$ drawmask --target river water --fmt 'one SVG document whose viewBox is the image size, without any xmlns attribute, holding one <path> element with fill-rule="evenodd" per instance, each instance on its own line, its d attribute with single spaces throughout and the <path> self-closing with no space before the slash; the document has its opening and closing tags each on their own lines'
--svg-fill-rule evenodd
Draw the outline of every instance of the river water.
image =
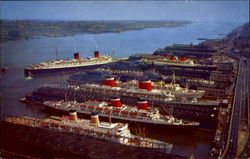
<svg viewBox="0 0 250 159">
<path fill-rule="evenodd" d="M 242 24 L 240 23 L 229 23 L 223 22 L 213 23 L 209 23 L 194 23 L 180 27 L 166 28 L 153 28 L 129 31 L 118 33 L 88 34 L 77 35 L 68 37 L 37 37 L 27 40 L 11 41 L 2 43 L 0 47 L 1 51 L 1 65 L 9 67 L 7 71 L 1 73 L 1 113 L 22 116 L 32 116 L 42 118 L 46 116 L 46 113 L 44 112 L 42 107 L 27 105 L 19 102 L 19 98 L 23 97 L 27 93 L 32 91 L 42 85 L 48 83 L 59 83 L 68 78 L 69 74 L 51 75 L 47 75 L 36 77 L 30 79 L 24 78 L 23 69 L 29 65 L 55 59 L 57 50 L 59 58 L 72 58 L 75 51 L 79 52 L 82 57 L 91 57 L 94 50 L 99 50 L 101 54 L 108 54 L 117 57 L 126 57 L 135 53 L 151 53 L 155 50 L 175 43 L 186 44 L 192 43 L 196 44 L 200 42 L 196 38 L 219 38 L 218 34 L 227 34 L 234 28 Z M 200 130 L 193 134 L 185 134 L 185 132 L 177 134 L 169 133 L 166 131 L 155 133 L 166 141 L 176 145 L 173 150 L 176 153 L 185 156 L 189 156 L 194 153 L 195 158 L 203 159 L 207 157 L 209 151 L 210 143 L 213 133 Z"/>
</svg>

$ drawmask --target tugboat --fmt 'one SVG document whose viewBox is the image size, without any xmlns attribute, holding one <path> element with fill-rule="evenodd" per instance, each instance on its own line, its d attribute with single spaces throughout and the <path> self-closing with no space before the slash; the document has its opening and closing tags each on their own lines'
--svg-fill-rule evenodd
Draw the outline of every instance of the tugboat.
<svg viewBox="0 0 250 159">
<path fill-rule="evenodd" d="M 25 76 L 31 76 L 36 74 L 49 73 L 59 72 L 66 71 L 75 71 L 83 69 L 93 68 L 97 68 L 102 66 L 108 63 L 112 62 L 112 58 L 109 56 L 100 56 L 100 55 L 99 51 L 95 51 L 94 54 L 95 55 L 91 58 L 80 58 L 80 54 L 77 52 L 78 53 L 74 53 L 74 59 L 66 59 L 56 60 L 45 62 L 38 64 L 31 65 L 24 69 L 24 72 Z"/>
</svg>

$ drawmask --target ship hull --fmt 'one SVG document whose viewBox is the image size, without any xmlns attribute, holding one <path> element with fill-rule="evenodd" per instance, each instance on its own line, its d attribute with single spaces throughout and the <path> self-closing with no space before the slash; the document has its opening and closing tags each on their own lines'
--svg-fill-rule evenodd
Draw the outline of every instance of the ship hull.
<svg viewBox="0 0 250 159">
<path fill-rule="evenodd" d="M 24 75 L 27 77 L 39 74 L 55 73 L 60 72 L 67 72 L 72 71 L 72 72 L 76 71 L 83 70 L 93 69 L 101 67 L 105 65 L 107 65 L 107 63 L 103 63 L 105 64 L 88 65 L 81 66 L 71 67 L 54 68 L 46 69 L 33 69 L 25 68 L 24 71 Z"/>
</svg>

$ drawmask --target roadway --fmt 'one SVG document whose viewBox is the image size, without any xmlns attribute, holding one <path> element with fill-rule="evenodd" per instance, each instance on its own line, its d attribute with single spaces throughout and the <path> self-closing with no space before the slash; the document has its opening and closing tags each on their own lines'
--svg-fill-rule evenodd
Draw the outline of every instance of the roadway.
<svg viewBox="0 0 250 159">
<path fill-rule="evenodd" d="M 247 78 L 247 66 L 245 62 L 242 60 L 239 61 L 238 70 L 238 74 L 236 84 L 234 99 L 231 114 L 230 126 L 229 128 L 228 139 L 226 148 L 221 158 L 229 159 L 233 159 L 237 151 L 238 132 L 239 132 L 241 117 L 242 105 L 246 102 L 243 102 L 243 93 L 245 93 L 246 92 L 248 87 L 247 80 L 248 76 Z"/>
</svg>

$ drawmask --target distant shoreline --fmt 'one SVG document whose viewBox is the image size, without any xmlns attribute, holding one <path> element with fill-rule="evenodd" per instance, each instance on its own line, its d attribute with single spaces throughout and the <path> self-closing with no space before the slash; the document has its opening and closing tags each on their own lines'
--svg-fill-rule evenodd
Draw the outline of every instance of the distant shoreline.
<svg viewBox="0 0 250 159">
<path fill-rule="evenodd" d="M 1 42 L 5 42 L 13 40 L 30 39 L 36 36 L 59 37 L 70 36 L 82 34 L 90 34 L 113 33 L 118 33 L 131 30 L 139 30 L 149 28 L 175 27 L 182 26 L 193 23 L 189 21 L 142 21 L 141 20 L 135 21 L 128 20 L 118 21 L 59 21 L 37 20 L 0 20 L 1 24 L 0 26 L 1 32 Z"/>
</svg>

